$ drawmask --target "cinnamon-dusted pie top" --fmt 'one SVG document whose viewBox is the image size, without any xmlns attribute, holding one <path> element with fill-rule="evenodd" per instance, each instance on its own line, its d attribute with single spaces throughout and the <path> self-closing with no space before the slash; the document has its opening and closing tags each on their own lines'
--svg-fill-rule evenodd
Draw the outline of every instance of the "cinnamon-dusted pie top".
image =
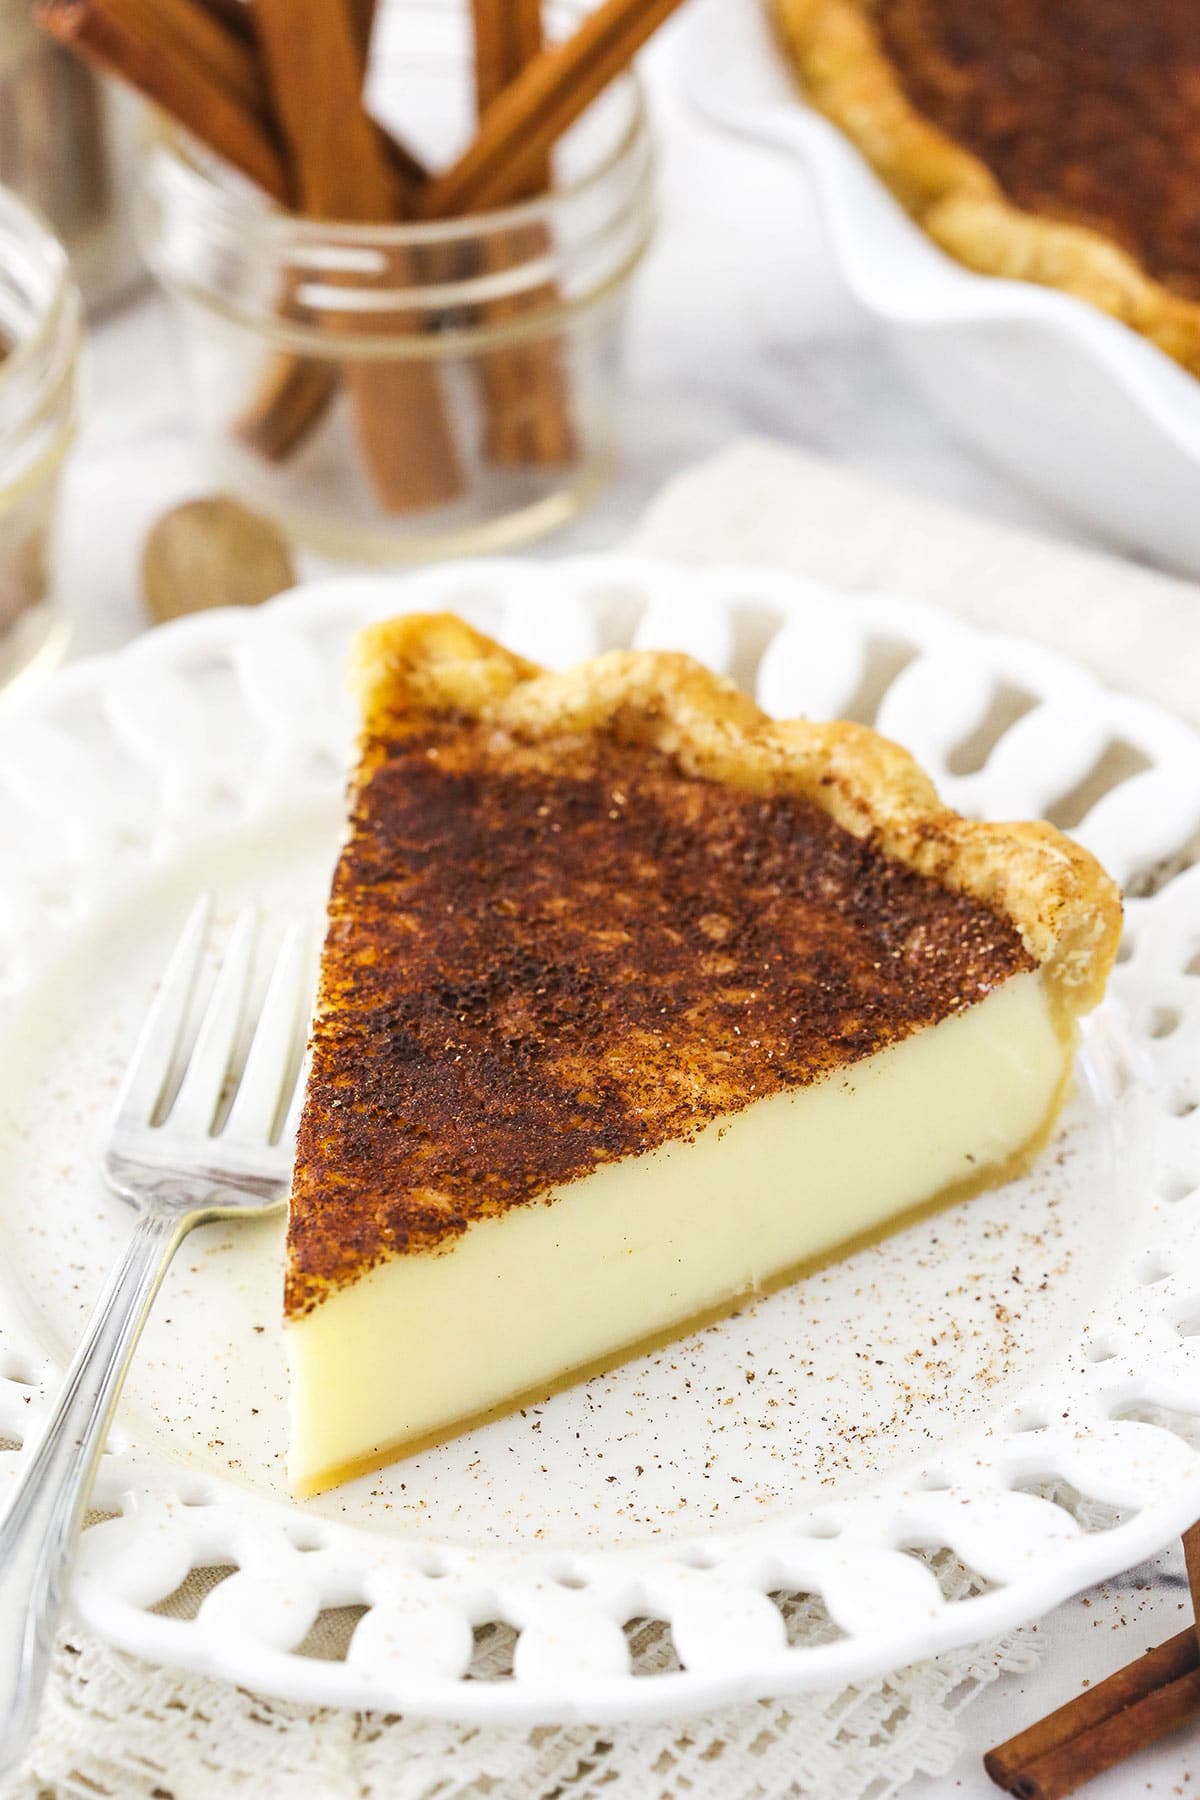
<svg viewBox="0 0 1200 1800">
<path fill-rule="evenodd" d="M 297 1313 L 388 1256 L 447 1244 L 477 1219 L 529 1201 L 609 1160 L 646 1151 L 781 1089 L 802 1085 L 969 1006 L 1012 975 L 1048 964 L 1067 1011 L 1090 1002 L 1113 954 L 1119 903 L 1091 859 L 1046 827 L 981 827 L 944 812 L 904 752 L 856 726 L 773 725 L 738 692 L 681 656 L 624 654 L 602 658 L 567 676 L 545 676 L 452 618 L 407 618 L 364 634 L 358 654 L 365 729 L 349 838 L 335 877 L 308 1096 L 300 1133 L 290 1228 L 287 1310 Z M 1015 882 L 1024 895 L 1022 920 L 1004 902 Z"/>
<path fill-rule="evenodd" d="M 910 99 L 922 114 L 982 159 L 1010 198 L 1031 211 L 1109 233 L 1153 276 L 1180 294 L 1200 300 L 1200 6 L 1187 0 L 879 0 L 877 17 L 882 42 Z"/>
<path fill-rule="evenodd" d="M 1200 364 L 1200 11 L 1191 0 L 772 0 L 807 97 L 854 141 L 925 231 L 947 252 L 976 271 L 1057 287 L 1117 317 L 1197 375 Z"/>
</svg>

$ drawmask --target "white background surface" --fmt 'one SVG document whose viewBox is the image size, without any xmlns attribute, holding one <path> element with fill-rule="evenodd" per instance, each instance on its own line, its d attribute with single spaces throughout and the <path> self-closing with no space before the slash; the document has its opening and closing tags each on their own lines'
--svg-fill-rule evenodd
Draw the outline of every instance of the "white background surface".
<svg viewBox="0 0 1200 1800">
<path fill-rule="evenodd" d="M 659 108 L 664 226 L 636 291 L 629 338 L 628 456 L 622 478 L 593 512 L 547 546 L 544 554 L 617 545 L 664 479 L 751 430 L 827 453 L 911 489 L 1087 544 L 1099 541 L 1046 503 L 991 472 L 949 441 L 878 345 L 863 336 L 828 272 L 799 175 L 766 155 L 698 132 L 673 102 L 670 31 L 646 61 Z M 88 423 L 71 471 L 61 569 L 79 652 L 118 645 L 146 624 L 138 596 L 137 555 L 146 527 L 165 506 L 206 486 L 192 451 L 172 321 L 160 301 L 147 295 L 100 323 L 93 333 Z M 981 1752 L 1149 1646 L 1180 1630 L 1189 1615 L 1180 1554 L 1175 1549 L 1158 1562 L 1061 1609 L 1038 1628 L 1048 1642 L 1035 1677 L 999 1681 L 964 1717 L 968 1749 L 952 1777 L 912 1784 L 911 1800 L 981 1799 L 996 1792 L 979 1768 Z M 1200 1743 L 1181 1738 L 1090 1787 L 1096 1800 L 1200 1791 Z"/>
</svg>

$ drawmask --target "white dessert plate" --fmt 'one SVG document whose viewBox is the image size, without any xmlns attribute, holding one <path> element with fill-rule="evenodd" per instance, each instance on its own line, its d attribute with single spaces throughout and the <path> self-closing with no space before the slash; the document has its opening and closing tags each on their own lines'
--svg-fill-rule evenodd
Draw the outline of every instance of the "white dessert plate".
<svg viewBox="0 0 1200 1800">
<path fill-rule="evenodd" d="M 882 332 L 926 398 L 954 432 L 1022 482 L 1047 493 L 1112 539 L 1144 550 L 1187 574 L 1200 574 L 1200 510 L 1194 502 L 1200 475 L 1200 383 L 1146 340 L 1103 312 L 1054 289 L 975 274 L 946 256 L 907 215 L 849 140 L 805 103 L 770 25 L 766 0 L 695 0 L 685 18 L 681 49 L 684 85 L 697 108 L 710 122 L 796 158 L 811 181 L 830 254 L 853 298 Z"/>
<path fill-rule="evenodd" d="M 995 815 L 1053 814 L 1089 842 L 1121 878 L 1158 888 L 1130 903 L 1127 953 L 1081 1057 L 1079 1087 L 1055 1144 L 1029 1179 L 971 1201 L 655 1354 L 301 1506 L 284 1489 L 285 1377 L 279 1324 L 282 1222 L 209 1228 L 188 1241 L 156 1305 L 100 1476 L 96 1505 L 113 1516 L 86 1530 L 72 1596 L 85 1624 L 128 1651 L 304 1701 L 490 1721 L 646 1718 L 854 1679 L 1002 1630 L 1155 1550 L 1200 1510 L 1200 869 L 1169 873 L 1200 818 L 1200 739 L 1158 711 L 1105 691 L 1066 661 L 895 598 L 853 598 L 759 569 L 692 570 L 616 557 L 547 565 L 512 561 L 442 567 L 396 582 L 342 579 L 302 590 L 258 611 L 203 615 L 151 633 L 121 654 L 67 669 L 0 732 L 0 1487 L 10 1480 L 130 1220 L 97 1173 L 112 1091 L 182 915 L 198 887 L 214 887 L 228 912 L 257 895 L 272 922 L 320 908 L 339 838 L 351 719 L 340 676 L 348 635 L 372 615 L 450 605 L 521 650 L 558 666 L 613 643 L 684 647 L 755 688 L 769 710 L 869 717 L 917 752 L 955 805 Z M 345 1657 L 328 1654 L 332 1624 L 350 1639 Z"/>
</svg>

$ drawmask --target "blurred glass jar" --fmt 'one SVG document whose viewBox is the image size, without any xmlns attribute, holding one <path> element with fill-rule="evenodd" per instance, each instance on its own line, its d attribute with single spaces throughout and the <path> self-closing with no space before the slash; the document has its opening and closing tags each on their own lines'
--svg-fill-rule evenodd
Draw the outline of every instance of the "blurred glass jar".
<svg viewBox="0 0 1200 1800">
<path fill-rule="evenodd" d="M 179 309 L 198 422 L 216 481 L 317 551 L 357 560 L 405 561 L 513 545 L 560 525 L 595 493 L 616 464 L 621 320 L 628 284 L 653 232 L 652 153 L 640 88 L 630 74 L 615 82 L 560 144 L 552 193 L 506 209 L 443 222 L 352 227 L 283 215 L 239 178 L 174 135 L 155 141 L 145 162 L 141 219 L 144 253 Z M 418 0 L 390 14 L 392 46 L 407 17 L 435 26 L 403 60 L 413 89 L 434 118 L 460 113 L 465 82 L 461 46 L 448 49 L 435 28 L 453 12 L 438 0 Z"/>
<path fill-rule="evenodd" d="M 0 0 L 0 183 L 43 215 L 67 249 L 77 282 L 89 307 L 99 308 L 114 301 L 144 277 L 132 224 L 132 186 L 140 129 L 140 106 L 129 92 L 103 80 L 78 59 L 35 27 L 30 0 Z"/>
<path fill-rule="evenodd" d="M 67 641 L 67 624 L 50 591 L 52 551 L 63 463 L 76 428 L 82 305 L 64 250 L 37 216 L 0 188 L 0 686 L 60 655 Z"/>
</svg>

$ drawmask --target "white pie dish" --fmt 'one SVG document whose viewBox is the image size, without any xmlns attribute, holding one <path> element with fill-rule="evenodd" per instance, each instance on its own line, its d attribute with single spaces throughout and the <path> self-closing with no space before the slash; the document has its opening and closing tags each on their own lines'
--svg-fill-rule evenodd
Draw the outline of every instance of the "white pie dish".
<svg viewBox="0 0 1200 1800">
<path fill-rule="evenodd" d="M 684 84 L 692 102 L 709 122 L 791 156 L 807 174 L 815 196 L 829 254 L 852 298 L 884 336 L 928 402 L 961 438 L 1020 481 L 1054 498 L 1115 543 L 1135 548 L 1186 574 L 1200 574 L 1200 511 L 1194 501 L 1200 477 L 1200 383 L 1146 340 L 1103 312 L 1056 290 L 973 273 L 946 256 L 911 220 L 847 137 L 804 102 L 770 26 L 766 0 L 698 0 L 685 19 L 681 49 Z"/>
<path fill-rule="evenodd" d="M 1132 953 L 1087 1038 L 1085 1083 L 1053 1152 L 1030 1180 L 979 1198 L 665 1351 L 301 1507 L 283 1493 L 278 1228 L 211 1229 L 182 1254 L 144 1343 L 97 1494 L 116 1517 L 86 1533 L 73 1598 L 87 1625 L 129 1650 L 297 1700 L 491 1721 L 647 1718 L 848 1680 L 997 1632 L 1151 1552 L 1200 1511 L 1200 1127 L 1197 903 L 1200 869 L 1131 904 Z M 94 1174 L 111 1088 L 188 895 L 214 884 L 228 907 L 257 892 L 271 915 L 319 905 L 339 833 L 350 718 L 339 680 L 345 638 L 365 618 L 401 608 L 451 604 L 527 653 L 560 665 L 614 640 L 678 645 L 744 674 L 774 712 L 864 710 L 883 656 L 891 672 L 878 723 L 916 750 L 955 805 L 1013 817 L 1055 807 L 1119 741 L 1140 770 L 1089 808 L 1079 832 L 1122 877 L 1176 852 L 1197 825 L 1200 741 L 1162 713 L 1106 692 L 1067 662 L 896 599 L 850 597 L 762 570 L 687 571 L 634 558 L 499 563 L 442 567 L 399 582 L 325 582 L 251 614 L 211 614 L 156 632 L 118 656 L 69 669 L 0 730 L 0 970 L 0 1147 L 7 1207 L 0 1221 L 0 1441 L 29 1433 L 128 1219 Z M 654 1675 L 629 1662 L 630 1620 L 665 1619 L 677 1665 Z M 318 1613 L 363 1608 L 344 1662 L 303 1651 Z M 516 1641 L 511 1675 L 482 1679 L 473 1633 L 499 1619 Z M 963 749 L 1001 691 L 1024 692 L 1029 710 L 991 746 Z M 160 1608 L 195 1567 L 229 1571 L 191 1618 Z M 778 1593 L 820 1596 L 800 1610 Z M 0 1484 L 18 1458 L 0 1451 Z"/>
</svg>

